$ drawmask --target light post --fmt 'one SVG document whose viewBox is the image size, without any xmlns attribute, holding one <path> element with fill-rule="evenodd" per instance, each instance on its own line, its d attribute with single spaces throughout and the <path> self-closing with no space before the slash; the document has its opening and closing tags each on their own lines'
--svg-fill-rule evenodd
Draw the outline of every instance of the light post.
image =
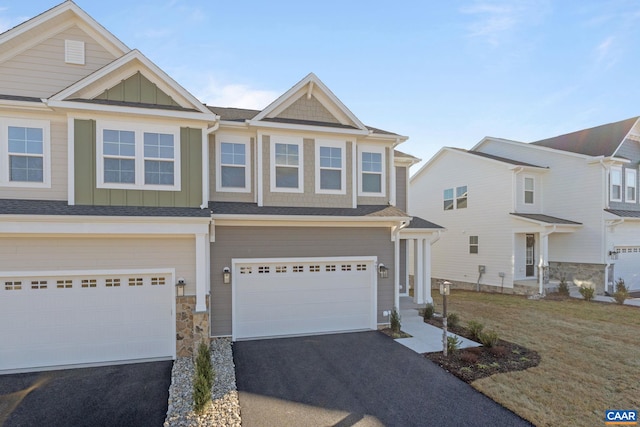
<svg viewBox="0 0 640 427">
<path fill-rule="evenodd" d="M 447 357 L 447 302 L 447 297 L 450 293 L 450 288 L 451 284 L 449 281 L 445 281 L 440 284 L 440 293 L 443 297 L 443 356 Z"/>
</svg>

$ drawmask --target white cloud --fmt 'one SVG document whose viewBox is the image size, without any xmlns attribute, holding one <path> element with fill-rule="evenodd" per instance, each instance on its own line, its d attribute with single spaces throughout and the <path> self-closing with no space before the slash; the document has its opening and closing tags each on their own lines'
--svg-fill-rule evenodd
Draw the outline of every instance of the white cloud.
<svg viewBox="0 0 640 427">
<path fill-rule="evenodd" d="M 608 69 L 616 64 L 623 53 L 620 47 L 617 42 L 616 37 L 612 35 L 607 37 L 595 47 L 594 52 L 595 59 L 597 64 L 603 65 L 605 69 Z"/>
<path fill-rule="evenodd" d="M 532 23 L 536 23 L 539 19 L 546 11 L 546 6 L 543 2 L 527 0 L 517 1 L 474 1 L 471 5 L 461 8 L 460 12 L 464 14 L 469 15 L 473 18 L 467 29 L 469 36 L 473 38 L 479 38 L 494 46 L 498 46 L 506 41 L 513 31 L 519 28 Z"/>
<path fill-rule="evenodd" d="M 253 109 L 263 109 L 277 98 L 281 94 L 274 91 L 253 88 L 246 84 L 237 83 L 223 84 L 218 83 L 214 78 L 210 77 L 206 85 L 197 95 L 200 100 L 210 105 L 225 107 L 231 107 Z"/>
</svg>

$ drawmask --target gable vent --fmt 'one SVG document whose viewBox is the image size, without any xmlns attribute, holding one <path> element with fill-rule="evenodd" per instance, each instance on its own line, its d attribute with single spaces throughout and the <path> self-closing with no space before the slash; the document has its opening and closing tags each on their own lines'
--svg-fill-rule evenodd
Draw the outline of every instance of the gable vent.
<svg viewBox="0 0 640 427">
<path fill-rule="evenodd" d="M 69 40 L 65 40 L 65 62 L 70 64 L 74 64 L 85 65 L 85 44 L 83 41 Z"/>
</svg>

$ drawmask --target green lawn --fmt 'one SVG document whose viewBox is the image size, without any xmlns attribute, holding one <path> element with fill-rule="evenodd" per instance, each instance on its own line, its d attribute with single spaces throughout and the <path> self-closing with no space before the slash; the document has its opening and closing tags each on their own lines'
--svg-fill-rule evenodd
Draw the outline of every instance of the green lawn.
<svg viewBox="0 0 640 427">
<path fill-rule="evenodd" d="M 472 382 L 475 388 L 538 426 L 604 426 L 604 410 L 609 409 L 640 409 L 640 307 L 623 306 L 570 299 L 562 301 L 532 300 L 519 296 L 453 290 L 448 300 L 448 311 L 458 313 L 464 326 L 470 319 L 483 323 L 486 329 L 495 329 L 501 338 L 536 350 L 541 356 L 540 366 L 524 371 L 500 374 Z M 434 289 L 433 295 L 438 312 L 442 307 L 441 297 Z"/>
</svg>

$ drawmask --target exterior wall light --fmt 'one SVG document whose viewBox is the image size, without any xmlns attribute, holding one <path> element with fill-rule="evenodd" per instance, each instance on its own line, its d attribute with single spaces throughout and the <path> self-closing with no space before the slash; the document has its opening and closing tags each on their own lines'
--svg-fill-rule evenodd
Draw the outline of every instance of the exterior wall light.
<svg viewBox="0 0 640 427">
<path fill-rule="evenodd" d="M 389 270 L 384 264 L 380 263 L 378 267 L 379 277 L 385 279 L 383 278 L 388 278 L 388 272 Z"/>
<path fill-rule="evenodd" d="M 608 252 L 609 257 L 613 260 L 617 260 L 618 258 L 618 252 L 614 250 Z"/>
<path fill-rule="evenodd" d="M 231 272 L 229 267 L 224 267 L 223 270 L 223 284 L 230 284 L 231 282 Z"/>
<path fill-rule="evenodd" d="M 177 282 L 176 285 L 176 293 L 178 297 L 180 297 L 184 296 L 184 290 L 186 283 L 184 279 L 185 278 L 180 277 Z"/>
</svg>

